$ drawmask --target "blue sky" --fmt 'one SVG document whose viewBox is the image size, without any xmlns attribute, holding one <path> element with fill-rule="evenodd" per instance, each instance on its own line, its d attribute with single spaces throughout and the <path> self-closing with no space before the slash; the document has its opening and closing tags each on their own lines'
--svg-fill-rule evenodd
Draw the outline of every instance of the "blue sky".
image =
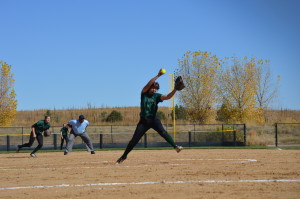
<svg viewBox="0 0 300 199">
<path fill-rule="evenodd" d="M 273 108 L 300 109 L 299 97 L 300 71 L 299 57 L 300 53 L 300 1 L 296 0 L 155 0 L 148 1 L 136 0 L 121 1 L 83 0 L 27 0 L 0 0 L 1 13 L 0 22 L 0 60 L 12 65 L 18 102 L 18 110 L 84 108 L 89 104 L 96 107 L 139 106 L 141 89 L 147 83 L 149 79 L 155 76 L 160 68 L 166 68 L 167 73 L 172 73 L 178 66 L 177 60 L 182 57 L 187 50 L 194 51 L 209 51 L 221 58 L 234 55 L 240 57 L 248 56 L 271 60 L 270 67 L 275 79 L 277 75 L 281 76 L 279 97 L 273 104 Z M 168 90 L 168 76 L 164 75 L 158 80 L 161 85 L 160 93 L 166 94 Z M 168 102 L 163 102 L 162 106 L 168 106 Z"/>
</svg>

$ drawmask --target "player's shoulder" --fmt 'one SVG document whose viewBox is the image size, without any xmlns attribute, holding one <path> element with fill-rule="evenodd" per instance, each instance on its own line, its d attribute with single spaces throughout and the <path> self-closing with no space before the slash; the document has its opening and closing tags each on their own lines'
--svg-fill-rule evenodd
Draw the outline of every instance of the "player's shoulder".
<svg viewBox="0 0 300 199">
<path fill-rule="evenodd" d="M 40 120 L 36 122 L 37 125 L 41 125 L 45 123 L 45 121 L 44 120 Z"/>
<path fill-rule="evenodd" d="M 71 120 L 67 123 L 71 124 L 75 124 L 77 121 L 78 120 Z"/>
<path fill-rule="evenodd" d="M 155 98 L 156 97 L 159 97 L 163 95 L 160 93 L 154 93 Z"/>
</svg>

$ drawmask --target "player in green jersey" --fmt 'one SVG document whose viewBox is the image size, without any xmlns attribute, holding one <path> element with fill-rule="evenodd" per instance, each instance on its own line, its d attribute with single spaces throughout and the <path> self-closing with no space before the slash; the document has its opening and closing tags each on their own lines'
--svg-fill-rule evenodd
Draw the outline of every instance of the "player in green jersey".
<svg viewBox="0 0 300 199">
<path fill-rule="evenodd" d="M 60 150 L 62 150 L 64 141 L 66 141 L 66 147 L 68 143 L 68 129 L 66 124 L 63 124 L 63 126 L 60 131 L 61 135 L 61 141 Z"/>
<path fill-rule="evenodd" d="M 50 116 L 45 116 L 44 120 L 41 120 L 36 123 L 32 125 L 32 128 L 30 136 L 29 142 L 22 145 L 18 145 L 17 148 L 17 152 L 19 152 L 21 148 L 26 147 L 31 147 L 35 140 L 36 138 L 38 142 L 38 146 L 31 152 L 30 156 L 36 158 L 34 157 L 38 157 L 35 154 L 38 150 L 42 148 L 43 144 L 43 131 L 48 130 L 50 127 Z"/>
<path fill-rule="evenodd" d="M 168 100 L 173 97 L 177 90 L 173 89 L 168 95 L 163 95 L 157 92 L 159 89 L 159 84 L 155 81 L 164 73 L 160 70 L 158 74 L 148 82 L 142 90 L 141 95 L 141 105 L 140 120 L 137 125 L 136 129 L 132 138 L 128 144 L 126 149 L 122 156 L 118 159 L 116 163 L 119 164 L 123 162 L 127 157 L 128 153 L 132 150 L 142 137 L 151 127 L 156 131 L 179 153 L 183 148 L 176 145 L 173 139 L 167 132 L 164 128 L 161 122 L 157 116 L 158 103 L 159 103 L 165 100 Z"/>
</svg>

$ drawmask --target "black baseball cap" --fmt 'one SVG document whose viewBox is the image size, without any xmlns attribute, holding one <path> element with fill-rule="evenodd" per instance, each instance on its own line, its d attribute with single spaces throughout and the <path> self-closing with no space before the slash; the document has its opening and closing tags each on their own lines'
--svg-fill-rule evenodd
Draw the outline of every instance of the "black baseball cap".
<svg viewBox="0 0 300 199">
<path fill-rule="evenodd" d="M 84 115 L 80 115 L 79 118 L 79 120 L 85 119 Z"/>
</svg>

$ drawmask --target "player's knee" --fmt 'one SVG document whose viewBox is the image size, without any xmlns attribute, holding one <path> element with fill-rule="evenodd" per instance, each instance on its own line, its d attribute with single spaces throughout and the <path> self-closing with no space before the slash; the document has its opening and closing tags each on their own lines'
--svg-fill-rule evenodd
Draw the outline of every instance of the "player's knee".
<svg viewBox="0 0 300 199">
<path fill-rule="evenodd" d="M 29 143 L 31 142 L 24 144 L 25 145 L 23 146 L 30 147 L 34 144 L 33 143 Z"/>
<path fill-rule="evenodd" d="M 168 132 L 166 131 L 164 131 L 160 134 L 163 136 L 169 135 L 168 134 Z"/>
</svg>

